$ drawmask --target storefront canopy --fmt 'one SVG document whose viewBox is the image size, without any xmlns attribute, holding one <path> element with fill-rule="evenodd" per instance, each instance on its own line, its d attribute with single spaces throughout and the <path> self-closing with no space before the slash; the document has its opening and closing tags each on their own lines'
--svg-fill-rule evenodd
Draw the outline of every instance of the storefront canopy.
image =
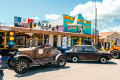
<svg viewBox="0 0 120 80">
<path fill-rule="evenodd" d="M 85 34 L 76 33 L 68 32 L 61 32 L 49 31 L 41 30 L 37 30 L 26 28 L 10 27 L 6 26 L 0 26 L 0 31 L 8 31 L 6 32 L 11 31 L 19 32 L 28 33 L 34 33 L 32 34 L 36 33 L 41 34 L 51 35 L 49 34 L 54 35 L 60 35 L 73 36 L 85 37 Z"/>
</svg>

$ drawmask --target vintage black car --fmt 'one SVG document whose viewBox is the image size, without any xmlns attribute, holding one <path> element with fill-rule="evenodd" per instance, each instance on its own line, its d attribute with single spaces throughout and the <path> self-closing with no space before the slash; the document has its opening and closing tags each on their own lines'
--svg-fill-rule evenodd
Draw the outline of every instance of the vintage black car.
<svg viewBox="0 0 120 80">
<path fill-rule="evenodd" d="M 68 60 L 72 60 L 74 62 L 78 62 L 80 60 L 96 60 L 101 62 L 102 63 L 107 63 L 107 60 L 111 60 L 111 59 L 113 55 L 107 52 L 102 52 L 97 50 L 94 46 L 90 45 L 76 45 L 74 48 L 69 51 L 67 51 L 65 52 L 67 59 Z"/>
<path fill-rule="evenodd" d="M 52 50 L 52 46 L 48 45 L 44 45 L 43 47 L 38 47 L 22 48 L 18 49 L 18 52 L 10 52 L 11 55 L 7 62 L 8 66 L 14 69 L 15 72 L 20 74 L 24 73 L 29 70 L 30 65 L 35 64 L 41 65 L 48 64 L 53 64 L 51 63 L 55 64 L 60 67 L 64 67 L 66 64 L 67 60 L 65 55 L 63 54 L 61 54 L 61 52 L 57 50 Z"/>
</svg>

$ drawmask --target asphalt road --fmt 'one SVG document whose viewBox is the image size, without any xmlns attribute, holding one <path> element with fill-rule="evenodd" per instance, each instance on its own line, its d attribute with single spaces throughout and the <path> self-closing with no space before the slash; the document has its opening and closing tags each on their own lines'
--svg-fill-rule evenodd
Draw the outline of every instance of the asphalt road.
<svg viewBox="0 0 120 80">
<path fill-rule="evenodd" d="M 29 80 L 120 80 L 120 59 L 114 59 L 110 60 L 107 64 L 102 64 L 96 61 L 81 61 L 77 63 L 68 62 L 66 66 L 62 68 L 57 67 L 53 65 L 49 66 L 37 66 L 31 67 L 29 71 L 28 72 L 23 74 L 19 74 L 15 73 L 12 69 L 7 68 L 7 69 L 0 70 L 0 80 Z"/>
</svg>

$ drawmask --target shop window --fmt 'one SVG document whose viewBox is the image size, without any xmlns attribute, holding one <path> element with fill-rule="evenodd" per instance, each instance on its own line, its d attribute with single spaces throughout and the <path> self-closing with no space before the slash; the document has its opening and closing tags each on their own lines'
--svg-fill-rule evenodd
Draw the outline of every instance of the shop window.
<svg viewBox="0 0 120 80">
<path fill-rule="evenodd" d="M 49 35 L 44 35 L 44 45 L 49 45 Z"/>
<path fill-rule="evenodd" d="M 31 37 L 30 36 L 23 33 L 15 33 L 15 38 L 14 36 L 15 40 L 14 38 L 14 44 L 13 48 L 21 48 L 30 47 L 30 40 L 33 38 Z M 7 35 L 7 39 L 6 42 L 7 40 L 6 45 L 7 49 L 9 46 L 9 32 Z"/>
<path fill-rule="evenodd" d="M 84 44 L 87 45 L 91 45 L 92 44 L 89 37 L 85 37 L 84 40 Z"/>
<path fill-rule="evenodd" d="M 71 37 L 73 38 L 73 42 L 74 46 L 79 44 L 79 37 Z"/>
</svg>

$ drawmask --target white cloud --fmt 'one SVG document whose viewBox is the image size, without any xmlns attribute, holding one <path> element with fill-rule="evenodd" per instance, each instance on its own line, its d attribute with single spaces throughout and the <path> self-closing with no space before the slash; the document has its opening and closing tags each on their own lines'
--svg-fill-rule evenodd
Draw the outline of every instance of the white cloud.
<svg viewBox="0 0 120 80">
<path fill-rule="evenodd" d="M 99 30 L 102 26 L 102 29 L 106 23 L 111 22 L 113 22 L 115 18 L 116 18 L 120 19 L 120 0 L 104 0 L 101 2 L 97 2 L 97 17 L 98 21 L 97 24 L 98 22 L 97 26 L 98 24 L 98 28 Z M 95 20 L 95 3 L 91 1 L 90 1 L 85 4 L 80 4 L 75 7 L 70 13 L 71 16 L 74 16 L 80 13 L 82 14 L 85 19 L 92 21 L 92 25 L 94 26 L 95 22 L 94 18 Z"/>
<path fill-rule="evenodd" d="M 116 27 L 112 27 L 112 29 L 110 26 L 110 30 L 113 31 L 120 32 L 120 26 Z"/>
<path fill-rule="evenodd" d="M 6 25 L 4 26 L 14 27 L 14 24 L 10 24 L 12 25 Z"/>
<path fill-rule="evenodd" d="M 30 19 L 39 20 L 39 18 L 37 17 L 33 17 Z"/>
<path fill-rule="evenodd" d="M 107 27 L 100 32 L 119 32 L 120 34 L 120 26 L 116 26 L 118 27 Z"/>
<path fill-rule="evenodd" d="M 55 20 L 59 19 L 61 16 L 56 14 L 45 14 L 45 17 L 46 19 Z"/>
<path fill-rule="evenodd" d="M 100 32 L 111 32 L 109 30 L 105 29 L 104 29 Z"/>
</svg>

